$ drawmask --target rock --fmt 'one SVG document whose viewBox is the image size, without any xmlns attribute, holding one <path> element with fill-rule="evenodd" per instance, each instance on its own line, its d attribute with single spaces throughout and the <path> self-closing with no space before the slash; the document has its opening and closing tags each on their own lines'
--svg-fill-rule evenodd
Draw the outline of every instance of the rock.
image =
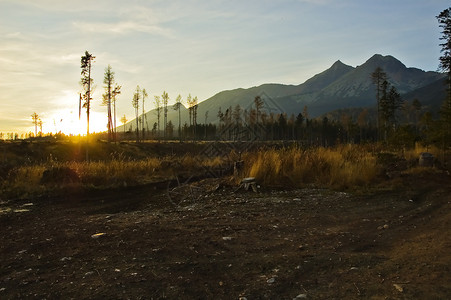
<svg viewBox="0 0 451 300">
<path fill-rule="evenodd" d="M 396 289 L 397 290 L 402 293 L 404 291 L 402 286 L 401 286 L 398 284 L 393 284 L 393 285 Z"/>
<path fill-rule="evenodd" d="M 68 261 L 72 259 L 71 257 L 64 257 L 59 260 L 63 262 L 65 261 Z"/>
<path fill-rule="evenodd" d="M 433 154 L 426 152 L 424 152 L 420 154 L 419 161 L 419 166 L 428 167 L 433 167 L 434 163 L 434 158 Z"/>
<path fill-rule="evenodd" d="M 106 235 L 106 233 L 98 233 L 91 235 L 91 238 L 96 239 L 97 239 L 102 236 Z"/>
<path fill-rule="evenodd" d="M 275 282 L 275 278 L 273 277 L 267 280 L 268 285 L 269 284 L 273 284 Z"/>
<path fill-rule="evenodd" d="M 221 238 L 225 241 L 228 241 L 232 240 L 232 237 L 226 236 L 227 237 L 223 237 Z"/>
<path fill-rule="evenodd" d="M 390 227 L 388 226 L 390 225 L 386 224 L 382 226 L 378 226 L 378 228 L 376 229 L 380 230 L 387 229 Z"/>
<path fill-rule="evenodd" d="M 300 299 L 307 299 L 307 294 L 301 294 L 297 295 L 294 299 L 293 297 L 293 300 Z"/>
</svg>

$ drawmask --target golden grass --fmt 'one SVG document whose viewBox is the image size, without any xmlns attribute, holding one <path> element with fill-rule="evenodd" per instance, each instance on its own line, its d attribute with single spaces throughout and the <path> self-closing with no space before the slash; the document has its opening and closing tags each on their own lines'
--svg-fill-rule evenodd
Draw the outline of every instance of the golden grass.
<svg viewBox="0 0 451 300">
<path fill-rule="evenodd" d="M 76 161 L 64 162 L 59 162 L 49 159 L 44 163 L 33 165 L 25 165 L 19 166 L 10 171 L 8 176 L 0 182 L 1 191 L 19 197 L 25 197 L 31 194 L 39 194 L 51 189 L 63 187 L 64 185 L 81 186 L 105 187 L 129 185 L 134 185 L 167 179 L 177 174 L 188 174 L 190 175 L 201 172 L 205 172 L 205 168 L 214 168 L 222 166 L 226 163 L 222 157 L 205 157 L 189 155 L 185 155 L 181 157 L 171 157 L 159 158 L 153 157 L 140 160 L 126 160 L 120 157 L 107 161 L 75 162 Z M 77 174 L 79 180 L 74 180 L 66 181 L 56 176 L 47 180 L 43 183 L 41 180 L 45 171 L 59 168 L 64 168 L 72 170 Z"/>
<path fill-rule="evenodd" d="M 104 188 L 127 185 L 136 185 L 171 178 L 175 175 L 195 175 L 205 173 L 208 168 L 229 167 L 233 162 L 241 159 L 245 161 L 244 169 L 235 180 L 239 181 L 244 177 L 256 177 L 259 183 L 265 186 L 293 187 L 297 188 L 309 185 L 339 189 L 370 186 L 382 171 L 383 167 L 398 157 L 404 157 L 408 160 L 417 160 L 421 152 L 428 151 L 436 155 L 440 152 L 436 149 L 432 148 L 427 149 L 418 145 L 415 149 L 390 154 L 389 160 L 380 158 L 381 149 L 376 145 L 341 145 L 333 148 L 307 148 L 293 147 L 245 152 L 240 155 L 232 150 L 227 157 L 213 157 L 188 154 L 181 156 L 169 156 L 161 158 L 153 157 L 137 160 L 130 160 L 121 155 L 112 156 L 108 161 L 77 162 L 73 161 L 60 162 L 50 158 L 42 164 L 17 166 L 6 173 L 0 175 L 0 184 L 1 192 L 9 194 L 26 195 L 43 193 L 66 186 L 83 186 Z M 66 168 L 74 171 L 79 179 L 74 181 L 64 181 L 57 177 L 41 182 L 45 171 L 59 168 Z M 413 163 L 411 169 L 406 170 L 413 173 L 430 172 L 430 169 L 416 168 Z"/>
<path fill-rule="evenodd" d="M 266 185 L 275 185 L 299 187 L 309 184 L 314 184 L 322 186 L 329 186 L 337 188 L 345 188 L 358 185 L 369 185 L 381 170 L 376 163 L 376 158 L 368 152 L 363 150 L 357 146 L 341 146 L 334 148 L 318 148 L 312 149 L 288 148 L 277 150 L 269 150 L 245 154 L 245 160 L 247 163 L 247 168 L 246 173 L 252 177 L 256 177 L 259 182 Z"/>
<path fill-rule="evenodd" d="M 442 151 L 435 146 L 430 146 L 426 147 L 420 144 L 421 143 L 416 143 L 414 148 L 405 150 L 404 153 L 404 158 L 409 161 L 414 161 L 419 159 L 420 154 L 424 152 L 428 152 L 432 154 L 437 158 L 441 156 Z"/>
</svg>

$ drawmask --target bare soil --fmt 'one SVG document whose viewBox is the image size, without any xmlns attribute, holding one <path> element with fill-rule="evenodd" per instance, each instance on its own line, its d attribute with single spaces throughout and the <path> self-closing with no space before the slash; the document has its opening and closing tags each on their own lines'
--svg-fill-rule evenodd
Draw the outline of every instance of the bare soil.
<svg viewBox="0 0 451 300">
<path fill-rule="evenodd" d="M 228 299 L 359 299 L 449 299 L 451 295 L 451 176 L 439 174 L 401 176 L 372 191 L 348 193 L 312 188 L 289 190 L 261 190 L 257 193 L 241 190 L 218 179 L 208 179 L 181 188 L 182 194 L 168 196 L 167 189 L 153 185 L 105 191 L 71 191 L 62 196 L 14 201 L 2 201 L 0 207 L 0 299 Z"/>
</svg>

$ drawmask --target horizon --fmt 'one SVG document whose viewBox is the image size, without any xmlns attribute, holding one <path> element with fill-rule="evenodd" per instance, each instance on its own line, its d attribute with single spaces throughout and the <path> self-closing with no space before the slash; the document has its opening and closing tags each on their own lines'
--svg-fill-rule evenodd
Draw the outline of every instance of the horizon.
<svg viewBox="0 0 451 300">
<path fill-rule="evenodd" d="M 110 64 L 115 74 L 117 83 L 122 86 L 122 93 L 118 98 L 118 121 L 125 114 L 130 120 L 134 115 L 131 102 L 134 89 L 138 85 L 150 92 L 146 102 L 146 112 L 153 109 L 153 97 L 168 91 L 171 105 L 179 93 L 185 100 L 188 95 L 197 96 L 201 102 L 222 91 L 257 86 L 267 83 L 299 84 L 330 67 L 336 61 L 355 67 L 363 63 L 375 54 L 393 56 L 407 66 L 435 72 L 439 63 L 440 49 L 439 45 L 440 29 L 435 17 L 450 4 L 444 0 L 428 3 L 413 0 L 407 4 L 390 1 L 373 2 L 350 0 L 337 3 L 330 0 L 316 1 L 307 0 L 283 1 L 276 4 L 266 1 L 223 2 L 219 1 L 176 1 L 169 4 L 155 1 L 139 1 L 123 4 L 118 1 L 79 2 L 75 3 L 45 0 L 36 3 L 26 0 L 2 0 L 0 4 L 0 32 L 3 42 L 0 48 L 0 68 L 1 104 L 0 132 L 22 132 L 35 131 L 30 115 L 35 112 L 43 118 L 43 132 L 54 132 L 59 129 L 65 133 L 76 127 L 77 132 L 83 132 L 85 117 L 78 121 L 78 94 L 80 90 L 80 59 L 86 49 L 96 57 L 93 67 L 94 85 L 92 131 L 106 131 L 106 107 L 100 105 L 104 70 Z"/>
</svg>

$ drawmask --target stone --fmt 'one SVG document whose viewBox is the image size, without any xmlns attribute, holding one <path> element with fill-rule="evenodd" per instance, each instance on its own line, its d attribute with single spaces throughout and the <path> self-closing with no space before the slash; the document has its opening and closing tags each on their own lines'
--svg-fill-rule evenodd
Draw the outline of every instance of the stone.
<svg viewBox="0 0 451 300">
<path fill-rule="evenodd" d="M 404 291 L 403 287 L 398 284 L 393 284 L 393 285 L 396 289 L 398 291 L 402 293 Z"/>
<path fill-rule="evenodd" d="M 98 233 L 91 235 L 91 238 L 96 239 L 97 239 L 102 236 L 106 235 L 106 233 Z"/>
<path fill-rule="evenodd" d="M 267 280 L 268 285 L 269 284 L 273 284 L 275 282 L 275 278 L 273 277 Z"/>
</svg>

